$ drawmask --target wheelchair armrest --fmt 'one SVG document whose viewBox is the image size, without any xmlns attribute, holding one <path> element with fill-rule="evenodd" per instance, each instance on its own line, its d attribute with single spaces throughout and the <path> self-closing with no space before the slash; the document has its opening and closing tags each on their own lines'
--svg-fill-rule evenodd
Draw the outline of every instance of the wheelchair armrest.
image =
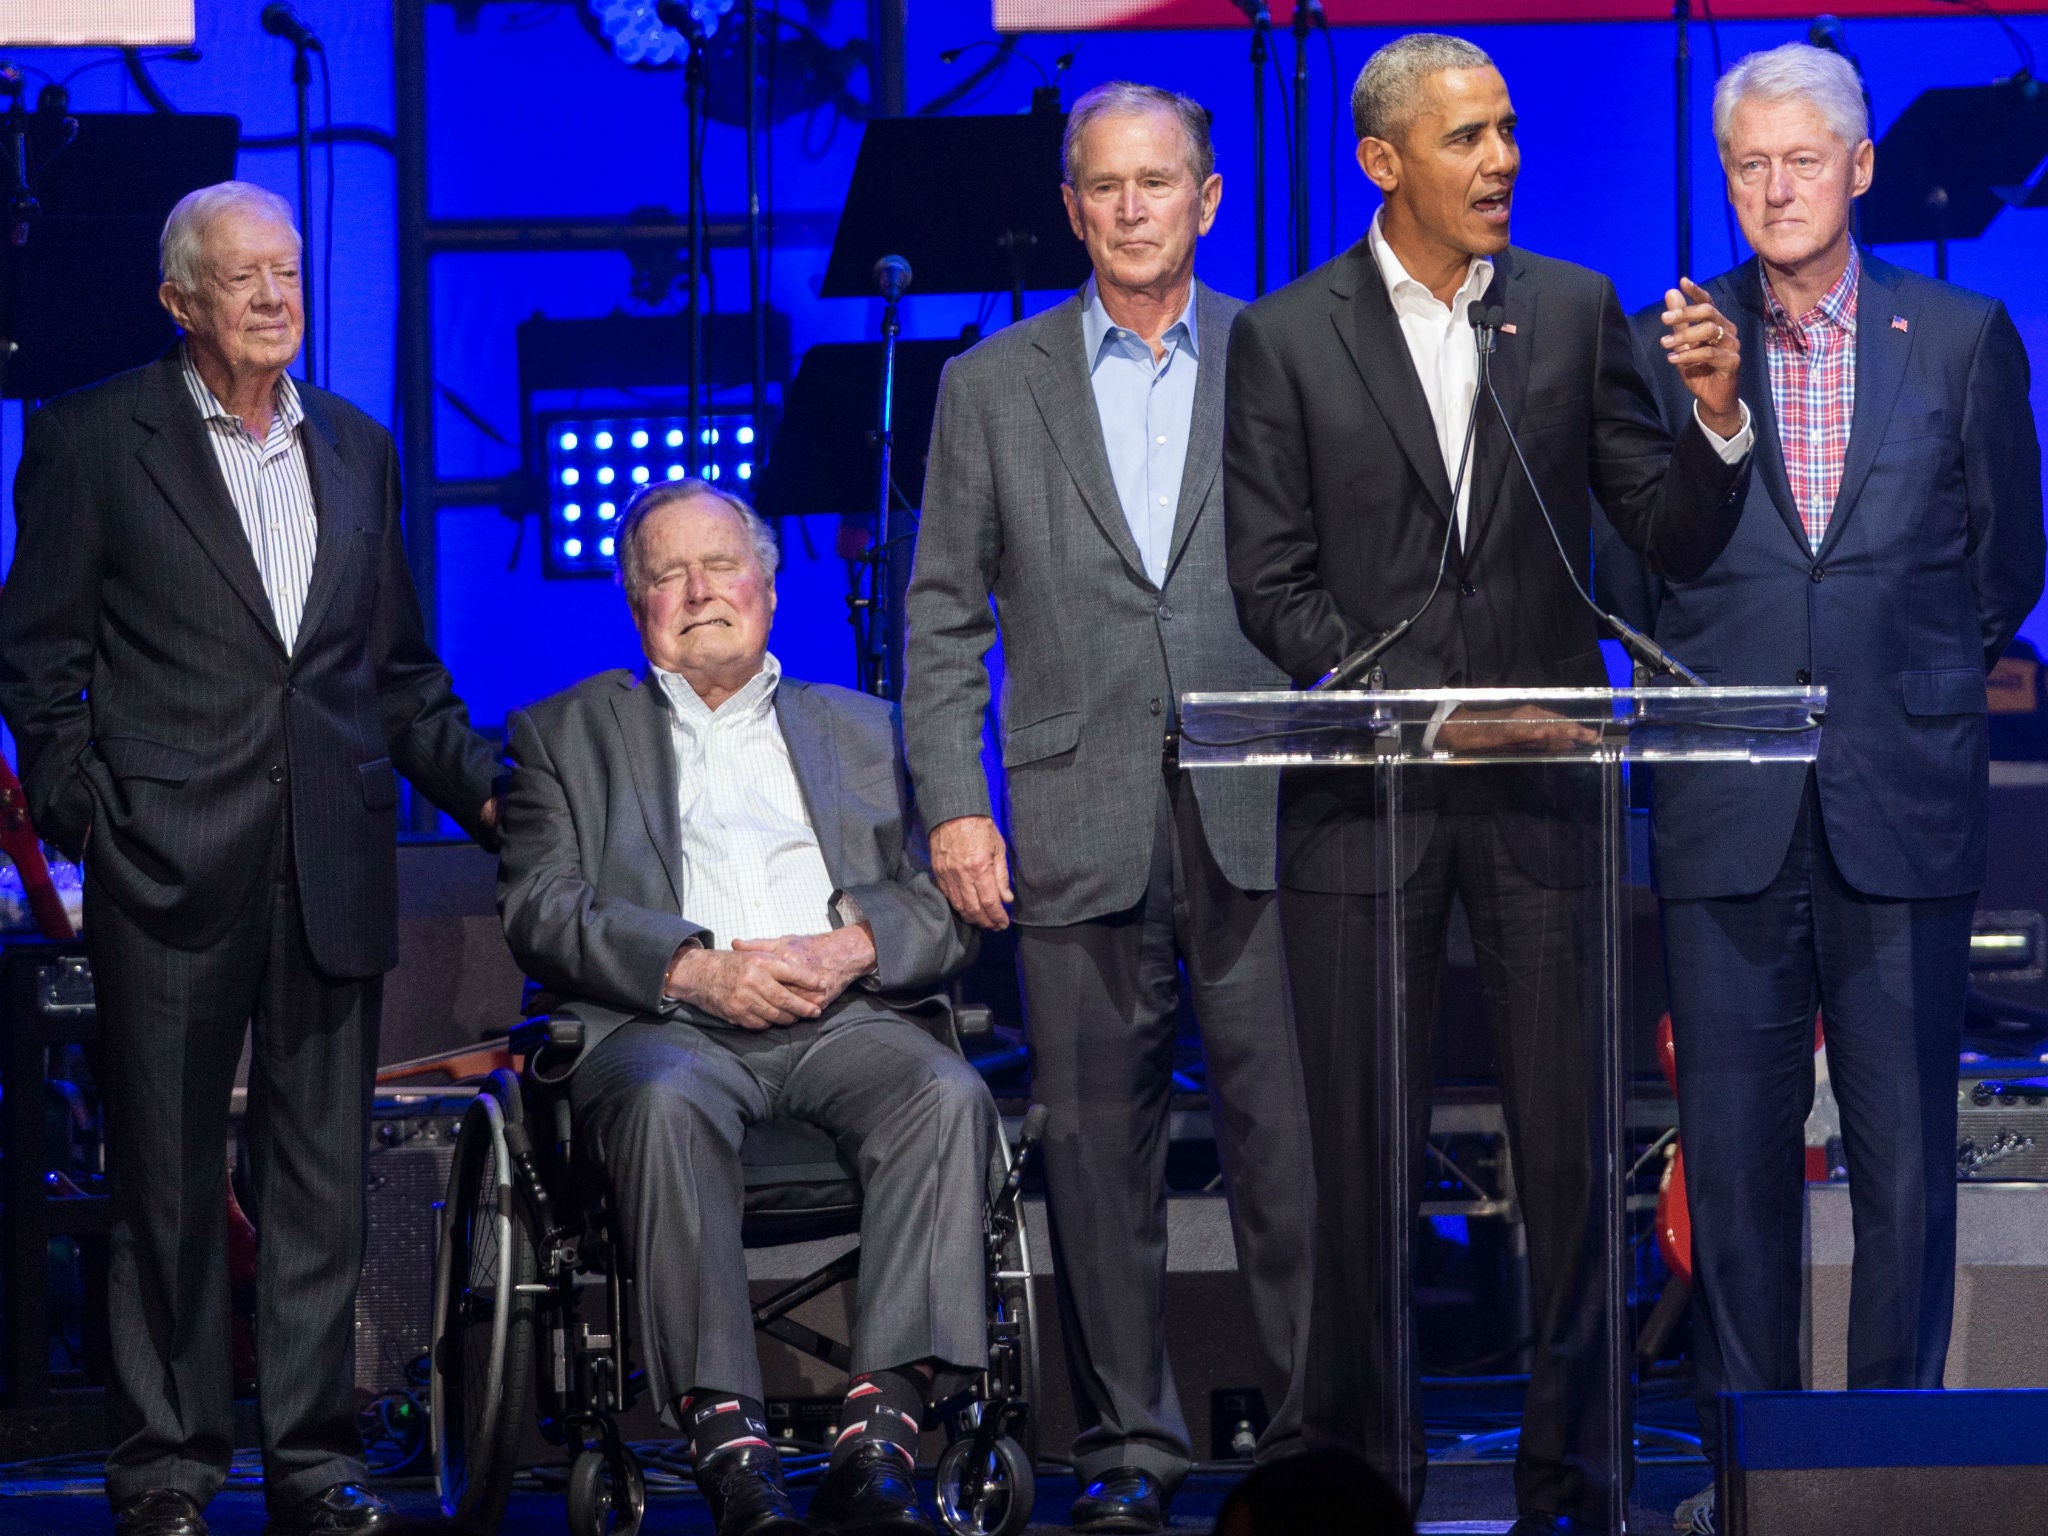
<svg viewBox="0 0 2048 1536">
<path fill-rule="evenodd" d="M 580 1051 L 584 1043 L 586 1023 L 580 1018 L 566 1014 L 553 1014 L 527 1020 L 509 1030 L 508 1042 L 514 1054 L 531 1059 L 548 1050 L 556 1049 L 573 1053 Z"/>
<path fill-rule="evenodd" d="M 994 1031 L 994 1017 L 992 1008 L 983 1004 L 959 1004 L 953 1010 L 954 1026 L 962 1042 L 979 1042 L 992 1038 Z"/>
</svg>

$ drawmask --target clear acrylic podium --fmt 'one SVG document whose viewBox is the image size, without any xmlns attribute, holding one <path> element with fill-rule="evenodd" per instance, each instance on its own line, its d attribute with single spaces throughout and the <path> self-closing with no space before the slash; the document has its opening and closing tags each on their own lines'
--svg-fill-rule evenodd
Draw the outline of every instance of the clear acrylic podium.
<svg viewBox="0 0 2048 1536">
<path fill-rule="evenodd" d="M 1628 1120 L 1628 1085 L 1637 1068 L 1631 979 L 1634 909 L 1647 905 L 1648 872 L 1632 861 L 1623 772 L 1626 763 L 1799 763 L 1815 759 L 1826 702 L 1825 688 L 1653 686 L 1628 689 L 1484 689 L 1322 692 L 1189 693 L 1180 697 L 1180 766 L 1206 772 L 1244 766 L 1349 768 L 1370 774 L 1377 933 L 1372 1054 L 1381 1175 L 1390 1193 L 1391 1230 L 1382 1232 L 1382 1356 L 1392 1367 L 1378 1386 L 1389 1445 L 1406 1447 L 1418 1429 L 1409 1385 L 1416 1371 L 1411 1296 L 1417 1191 L 1426 1128 L 1410 1124 L 1407 977 L 1403 886 L 1434 821 L 1426 812 L 1444 786 L 1428 776 L 1510 764 L 1541 772 L 1526 779 L 1494 774 L 1494 796 L 1540 781 L 1565 830 L 1561 843 L 1576 868 L 1557 882 L 1582 893 L 1574 935 L 1590 1088 L 1595 1219 L 1601 1224 L 1597 1275 L 1603 1294 L 1605 1403 L 1587 1406 L 1603 1415 L 1608 1529 L 1625 1531 L 1633 1404 L 1629 1200 L 1638 1174 Z M 1387 1472 L 1413 1506 L 1409 1459 L 1397 1454 Z"/>
</svg>

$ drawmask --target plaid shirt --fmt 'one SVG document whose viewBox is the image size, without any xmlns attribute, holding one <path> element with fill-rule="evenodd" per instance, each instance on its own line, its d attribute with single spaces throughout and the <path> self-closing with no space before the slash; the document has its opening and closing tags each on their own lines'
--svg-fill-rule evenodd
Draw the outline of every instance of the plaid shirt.
<svg viewBox="0 0 2048 1536">
<path fill-rule="evenodd" d="M 1796 319 L 1789 316 L 1759 267 L 1768 320 L 1764 333 L 1770 385 L 1788 479 L 1811 550 L 1819 551 L 1837 495 L 1853 419 L 1860 256 L 1853 244 L 1844 273 L 1811 310 Z"/>
</svg>

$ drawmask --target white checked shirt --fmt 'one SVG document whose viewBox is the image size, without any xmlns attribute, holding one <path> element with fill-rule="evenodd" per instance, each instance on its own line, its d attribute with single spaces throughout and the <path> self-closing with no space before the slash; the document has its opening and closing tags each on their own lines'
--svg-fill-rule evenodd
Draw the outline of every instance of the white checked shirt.
<svg viewBox="0 0 2048 1536">
<path fill-rule="evenodd" d="M 183 353 L 183 377 L 206 428 L 212 450 L 249 543 L 286 652 L 292 652 L 303 611 L 317 546 L 318 522 L 300 428 L 305 413 L 291 375 L 280 376 L 269 434 L 260 442 L 215 397 L 194 366 L 188 350 Z"/>
<path fill-rule="evenodd" d="M 782 670 L 771 653 L 758 674 L 714 712 L 681 674 L 652 669 L 668 699 L 677 766 L 683 916 L 709 931 L 706 943 L 728 949 L 734 940 L 817 934 L 831 930 L 834 892 L 773 705 Z"/>
</svg>

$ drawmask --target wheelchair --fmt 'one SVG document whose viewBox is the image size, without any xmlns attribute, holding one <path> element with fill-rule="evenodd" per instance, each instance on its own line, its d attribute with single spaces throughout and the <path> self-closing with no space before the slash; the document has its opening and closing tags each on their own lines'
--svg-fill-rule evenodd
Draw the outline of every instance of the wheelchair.
<svg viewBox="0 0 2048 1536">
<path fill-rule="evenodd" d="M 530 1427 L 570 1455 L 566 1517 L 571 1536 L 635 1536 L 645 1511 L 645 1474 L 617 1427 L 646 1385 L 634 1363 L 629 1272 L 602 1172 L 575 1142 L 566 1079 L 584 1043 L 584 1022 L 570 1009 L 526 1021 L 509 1032 L 510 1053 L 521 1068 L 493 1070 L 465 1111 L 457 1134 L 435 1260 L 430 1382 L 432 1453 L 443 1512 L 469 1529 L 493 1530 L 500 1524 Z M 927 1411 L 926 1425 L 948 1435 L 936 1469 L 936 1502 L 943 1527 L 955 1536 L 1018 1536 L 1030 1522 L 1035 1488 L 1028 1415 L 1036 1387 L 1031 1268 L 1017 1198 L 1046 1113 L 1033 1107 L 1014 1151 L 1001 1136 L 986 1214 L 988 1352 L 986 1364 L 967 1388 Z M 858 1179 L 827 1132 L 792 1118 L 775 1118 L 751 1127 L 743 1143 L 745 1245 L 769 1247 L 857 1233 L 862 1206 Z M 842 1371 L 850 1367 L 851 1349 L 790 1317 L 792 1310 L 858 1273 L 857 1246 L 753 1307 L 754 1328 Z M 957 1051 L 962 1042 L 949 1009 L 942 1030 Z"/>
</svg>

